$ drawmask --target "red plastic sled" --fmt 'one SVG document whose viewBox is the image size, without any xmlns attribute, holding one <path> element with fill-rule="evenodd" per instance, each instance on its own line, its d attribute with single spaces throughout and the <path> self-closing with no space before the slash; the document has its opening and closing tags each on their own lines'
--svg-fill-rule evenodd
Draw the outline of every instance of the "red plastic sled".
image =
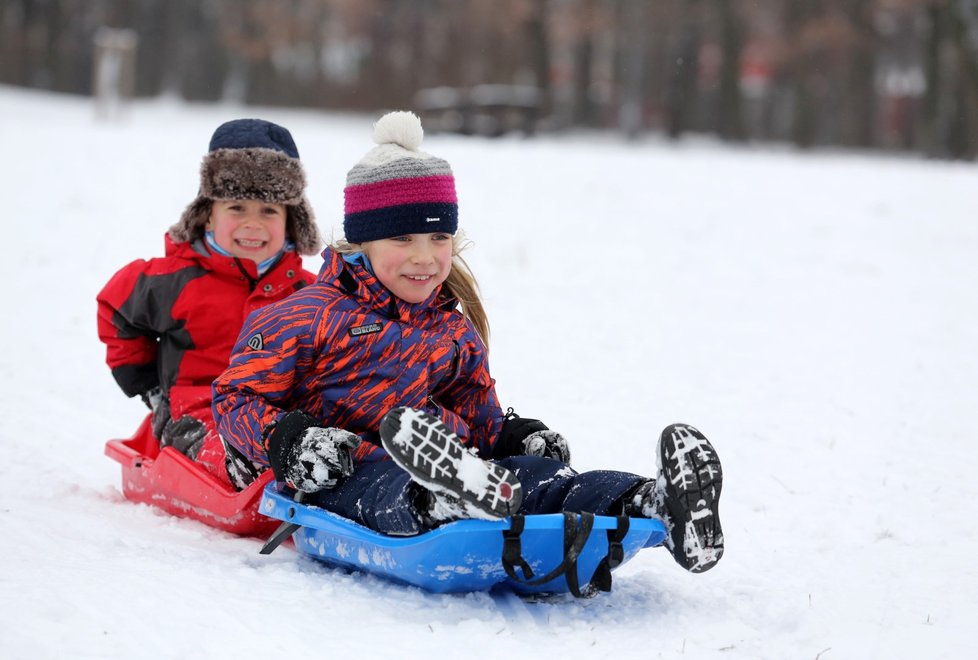
<svg viewBox="0 0 978 660">
<path fill-rule="evenodd" d="M 176 516 L 194 519 L 216 528 L 239 535 L 267 537 L 278 527 L 280 521 L 260 514 L 258 509 L 264 487 L 273 480 L 273 472 L 268 470 L 248 488 L 240 492 L 221 482 L 199 465 L 171 447 L 160 448 L 152 433 L 151 420 L 148 415 L 131 438 L 110 440 L 106 443 L 105 454 L 122 465 L 122 490 L 126 499 L 151 505 Z"/>
</svg>

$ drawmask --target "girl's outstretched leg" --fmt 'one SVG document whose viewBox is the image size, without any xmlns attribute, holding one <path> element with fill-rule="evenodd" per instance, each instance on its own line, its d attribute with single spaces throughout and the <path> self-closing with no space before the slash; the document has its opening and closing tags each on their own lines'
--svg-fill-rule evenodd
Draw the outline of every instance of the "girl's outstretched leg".
<svg viewBox="0 0 978 660">
<path fill-rule="evenodd" d="M 659 439 L 657 459 L 659 470 L 658 479 L 641 485 L 624 509 L 627 515 L 662 518 L 671 532 L 665 543 L 678 563 L 690 572 L 699 573 L 710 569 L 721 559 L 724 549 L 724 539 L 718 513 L 718 504 L 722 486 L 722 467 L 712 444 L 694 426 L 675 424 L 664 429 Z"/>
</svg>

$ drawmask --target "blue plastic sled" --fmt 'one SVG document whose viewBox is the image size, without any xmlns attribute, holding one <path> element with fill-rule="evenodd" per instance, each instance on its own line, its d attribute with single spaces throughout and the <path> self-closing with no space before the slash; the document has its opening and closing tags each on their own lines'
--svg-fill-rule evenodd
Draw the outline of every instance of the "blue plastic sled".
<svg viewBox="0 0 978 660">
<path fill-rule="evenodd" d="M 574 591 L 578 584 L 583 589 L 609 554 L 618 556 L 610 565 L 612 569 L 636 555 L 640 549 L 660 545 L 668 532 L 659 520 L 627 518 L 628 528 L 620 542 L 621 551 L 609 551 L 609 533 L 623 532 L 616 517 L 594 516 L 592 533 L 579 535 L 578 542 L 583 544 L 576 558 L 576 583 L 571 575 L 559 575 L 541 584 L 528 583 L 523 572 L 516 568 L 516 579 L 507 574 L 503 564 L 504 536 L 511 528 L 512 519 L 497 521 L 464 520 L 451 523 L 417 536 L 405 537 L 385 536 L 318 507 L 297 503 L 274 482 L 265 488 L 259 507 L 261 514 L 300 526 L 291 534 L 297 550 L 325 563 L 364 571 L 439 593 L 481 591 L 502 584 L 519 593 L 554 593 Z M 517 554 L 528 564 L 537 582 L 565 562 L 565 523 L 583 523 L 583 517 L 548 514 L 525 516 Z M 610 572 L 606 583 L 610 589 Z"/>
</svg>

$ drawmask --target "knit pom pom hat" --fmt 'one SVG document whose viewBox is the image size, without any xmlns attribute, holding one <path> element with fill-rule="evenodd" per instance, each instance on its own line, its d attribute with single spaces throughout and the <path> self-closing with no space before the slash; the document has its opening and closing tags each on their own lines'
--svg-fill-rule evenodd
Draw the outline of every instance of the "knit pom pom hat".
<svg viewBox="0 0 978 660">
<path fill-rule="evenodd" d="M 418 150 L 424 136 L 420 118 L 409 112 L 399 111 L 386 114 L 375 123 L 373 139 L 378 146 L 369 151 L 349 172 L 344 192 L 345 200 L 344 233 L 348 243 L 359 243 L 415 233 L 457 232 L 457 200 L 453 174 L 448 162 Z"/>
<path fill-rule="evenodd" d="M 185 209 L 179 221 L 168 229 L 171 239 L 178 244 L 202 237 L 214 200 L 257 200 L 285 205 L 287 209 L 287 234 L 300 254 L 311 255 L 320 252 L 322 240 L 311 208 L 304 194 L 306 179 L 296 146 L 289 131 L 282 126 L 260 119 L 236 119 L 223 124 L 215 130 L 201 165 L 201 181 L 197 198 Z"/>
</svg>

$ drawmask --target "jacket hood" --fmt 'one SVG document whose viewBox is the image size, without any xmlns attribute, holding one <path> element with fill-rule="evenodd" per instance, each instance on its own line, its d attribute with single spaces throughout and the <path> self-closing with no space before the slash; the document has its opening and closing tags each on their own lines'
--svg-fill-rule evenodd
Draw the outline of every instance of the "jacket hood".
<svg viewBox="0 0 978 660">
<path fill-rule="evenodd" d="M 348 295 L 353 296 L 362 305 L 379 311 L 387 317 L 404 321 L 424 315 L 428 312 L 437 310 L 449 311 L 457 308 L 457 300 L 445 294 L 443 285 L 438 287 L 424 301 L 417 303 L 409 303 L 397 297 L 379 281 L 377 277 L 361 265 L 347 263 L 342 255 L 327 247 L 322 254 L 324 261 L 316 280 L 338 288 Z"/>
</svg>

